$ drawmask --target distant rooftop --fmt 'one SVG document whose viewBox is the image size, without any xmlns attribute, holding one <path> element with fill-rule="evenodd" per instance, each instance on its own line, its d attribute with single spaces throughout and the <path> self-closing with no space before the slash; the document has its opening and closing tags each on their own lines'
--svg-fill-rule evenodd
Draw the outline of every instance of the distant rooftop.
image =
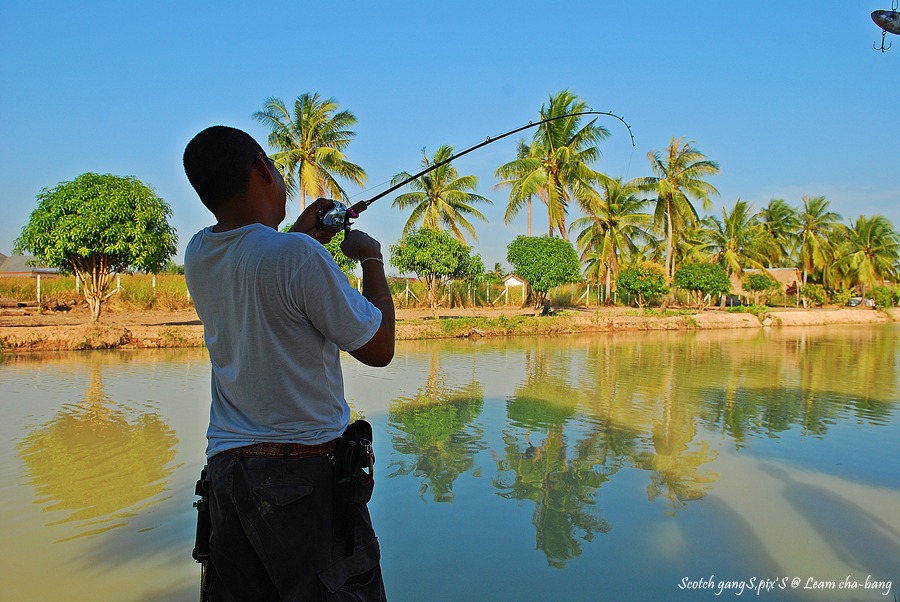
<svg viewBox="0 0 900 602">
<path fill-rule="evenodd" d="M 36 261 L 35 257 L 28 255 L 7 255 L 0 253 L 0 275 L 5 276 L 45 274 L 58 274 L 58 269 L 39 265 L 33 265 Z"/>
</svg>

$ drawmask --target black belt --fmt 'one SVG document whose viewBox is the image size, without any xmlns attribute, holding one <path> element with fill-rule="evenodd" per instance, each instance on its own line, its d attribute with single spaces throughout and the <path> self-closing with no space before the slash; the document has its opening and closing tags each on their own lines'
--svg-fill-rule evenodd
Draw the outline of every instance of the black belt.
<svg viewBox="0 0 900 602">
<path fill-rule="evenodd" d="M 254 457 L 292 458 L 309 457 L 322 455 L 333 454 L 336 448 L 336 439 L 322 444 L 310 445 L 295 443 L 279 443 L 273 442 L 259 443 L 247 446 L 226 450 L 222 453 L 236 455 Z"/>
</svg>

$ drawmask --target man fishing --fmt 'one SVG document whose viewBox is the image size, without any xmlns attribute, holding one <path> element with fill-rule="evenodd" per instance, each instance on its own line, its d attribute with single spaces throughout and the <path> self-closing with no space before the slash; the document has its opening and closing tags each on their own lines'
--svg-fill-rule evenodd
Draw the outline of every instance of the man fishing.
<svg viewBox="0 0 900 602">
<path fill-rule="evenodd" d="M 204 331 L 212 367 L 211 405 L 207 452 L 211 530 L 207 591 L 211 601 L 337 600 L 342 599 L 384 600 L 385 595 L 380 566 L 380 550 L 365 503 L 369 495 L 358 496 L 355 504 L 342 505 L 349 479 L 340 477 L 340 463 L 350 448 L 371 450 L 369 441 L 348 441 L 350 409 L 344 397 L 340 350 L 371 366 L 387 366 L 394 356 L 394 305 L 386 281 L 380 243 L 359 230 L 348 231 L 340 249 L 362 265 L 362 295 L 353 288 L 324 247 L 336 231 L 322 226 L 316 215 L 332 202 L 321 198 L 304 210 L 288 234 L 276 230 L 285 216 L 286 194 L 284 179 L 259 144 L 244 131 L 217 125 L 200 132 L 184 149 L 184 168 L 188 179 L 217 222 L 194 235 L 185 252 L 185 277 Z"/>
</svg>

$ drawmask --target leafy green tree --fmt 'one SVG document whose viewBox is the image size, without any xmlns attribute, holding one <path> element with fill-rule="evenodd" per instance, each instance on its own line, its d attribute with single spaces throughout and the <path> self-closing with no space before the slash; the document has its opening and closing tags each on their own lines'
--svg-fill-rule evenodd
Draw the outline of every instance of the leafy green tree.
<svg viewBox="0 0 900 602">
<path fill-rule="evenodd" d="M 318 93 L 304 93 L 295 100 L 292 112 L 280 98 L 267 98 L 263 109 L 254 113 L 253 117 L 269 129 L 268 144 L 274 151 L 271 155 L 284 177 L 288 193 L 292 197 L 299 197 L 301 211 L 306 208 L 306 196 L 316 197 L 325 196 L 332 198 L 346 200 L 348 196 L 335 178 L 344 178 L 360 186 L 367 180 L 364 168 L 346 159 L 344 152 L 356 133 L 350 130 L 358 121 L 351 111 L 339 110 L 339 105 L 334 98 L 322 99 Z"/>
<path fill-rule="evenodd" d="M 574 230 L 582 228 L 576 238 L 582 261 L 586 260 L 589 273 L 605 277 L 606 297 L 608 303 L 611 295 L 612 281 L 618 276 L 620 250 L 633 253 L 637 251 L 637 242 L 645 233 L 643 227 L 650 223 L 650 215 L 642 210 L 646 207 L 647 201 L 637 197 L 637 189 L 633 181 L 623 183 L 621 178 L 613 179 L 605 179 L 602 185 L 602 194 L 588 203 L 586 210 L 587 215 L 573 222 L 571 228 Z"/>
<path fill-rule="evenodd" d="M 897 274 L 896 266 L 900 249 L 900 237 L 889 220 L 882 216 L 877 215 L 870 218 L 861 216 L 848 227 L 841 227 L 842 237 L 844 241 L 840 248 L 840 263 L 846 266 L 849 272 L 859 286 L 864 299 L 867 287 L 882 283 Z"/>
<path fill-rule="evenodd" d="M 589 166 L 600 158 L 598 143 L 609 137 L 608 129 L 595 125 L 596 119 L 584 123 L 581 116 L 561 117 L 589 109 L 586 103 L 567 89 L 550 97 L 548 104 L 541 106 L 540 119 L 562 117 L 539 125 L 526 154 L 524 147 L 520 144 L 517 159 L 501 166 L 496 173 L 502 180 L 501 184 L 511 184 L 509 207 L 517 207 L 535 195 L 547 202 L 550 237 L 557 230 L 562 238 L 567 239 L 566 218 L 567 206 L 574 200 L 584 206 L 597 194 L 592 185 L 606 177 Z"/>
<path fill-rule="evenodd" d="M 773 292 L 780 288 L 778 282 L 764 272 L 747 273 L 742 280 L 742 286 L 744 290 L 753 294 L 754 298 L 753 305 L 759 305 L 760 297 Z"/>
<path fill-rule="evenodd" d="M 576 251 L 568 241 L 551 237 L 535 237 L 517 236 L 507 247 L 507 262 L 513 266 L 513 271 L 528 282 L 534 292 L 538 293 L 535 307 L 541 307 L 551 287 L 563 284 L 581 281 L 579 260 Z"/>
<path fill-rule="evenodd" d="M 413 207 L 412 212 L 403 229 L 403 236 L 421 224 L 421 228 L 439 228 L 444 226 L 462 243 L 466 243 L 463 230 L 478 240 L 474 226 L 465 217 L 472 216 L 486 222 L 486 217 L 471 204 L 474 203 L 493 203 L 490 199 L 473 193 L 477 185 L 476 175 L 460 176 L 452 163 L 448 163 L 408 183 L 414 190 L 396 197 L 391 206 L 403 209 Z M 430 161 L 423 148 L 423 167 L 428 167 L 446 160 L 453 155 L 453 146 L 441 146 Z M 396 184 L 409 178 L 410 174 L 403 172 L 393 178 L 392 183 Z"/>
<path fill-rule="evenodd" d="M 822 306 L 828 301 L 828 297 L 824 287 L 819 284 L 808 283 L 800 286 L 799 293 L 803 299 L 811 302 L 817 306 Z"/>
<path fill-rule="evenodd" d="M 697 295 L 699 309 L 703 309 L 703 301 L 706 296 L 715 298 L 728 294 L 731 290 L 731 283 L 727 273 L 722 266 L 712 263 L 692 263 L 683 263 L 676 272 L 673 278 L 673 285 L 681 289 L 688 291 Z"/>
<path fill-rule="evenodd" d="M 85 173 L 70 181 L 61 182 L 52 188 L 42 190 L 37 196 L 38 206 L 32 213 L 15 244 L 17 252 L 28 251 L 43 263 L 63 271 L 76 273 L 84 284 L 84 297 L 90 307 L 92 320 L 98 320 L 101 313 L 101 303 L 107 296 L 113 274 L 135 269 L 150 272 L 162 270 L 176 250 L 177 234 L 167 221 L 173 215 L 170 206 L 149 187 L 131 175 L 123 177 L 106 174 Z"/>
<path fill-rule="evenodd" d="M 637 304 L 642 308 L 649 303 L 664 296 L 669 290 L 666 281 L 664 268 L 655 263 L 645 262 L 639 265 L 626 268 L 621 272 L 617 281 L 618 288 L 620 292 L 634 296 Z"/>
<path fill-rule="evenodd" d="M 656 193 L 654 219 L 657 226 L 665 231 L 666 248 L 665 257 L 665 270 L 667 281 L 674 275 L 675 269 L 674 253 L 675 245 L 675 233 L 698 221 L 697 211 L 691 201 L 692 198 L 701 201 L 704 209 L 708 210 L 711 204 L 709 195 L 718 195 L 718 190 L 704 179 L 720 172 L 718 163 L 709 159 L 692 145 L 693 141 L 684 142 L 684 138 L 673 138 L 665 152 L 651 151 L 647 154 L 654 176 L 637 179 L 641 190 Z"/>
<path fill-rule="evenodd" d="M 807 283 L 810 274 L 816 274 L 821 275 L 829 262 L 833 260 L 835 253 L 831 238 L 838 225 L 841 218 L 839 214 L 828 210 L 829 203 L 824 196 L 812 197 L 802 196 L 803 208 L 799 213 L 800 228 L 799 235 L 799 257 L 803 275 L 803 284 Z"/>
<path fill-rule="evenodd" d="M 467 279 L 483 273 L 484 267 L 480 256 L 471 254 L 472 249 L 442 230 L 431 228 L 423 228 L 410 233 L 390 248 L 390 264 L 405 273 L 414 273 L 427 284 L 429 306 L 433 309 L 438 306 L 437 289 L 440 282 L 446 278 Z"/>
<path fill-rule="evenodd" d="M 876 307 L 881 308 L 888 308 L 894 306 L 894 296 L 895 298 L 894 290 L 890 287 L 883 285 L 879 285 L 871 288 L 869 292 L 869 296 L 875 303 Z"/>
</svg>

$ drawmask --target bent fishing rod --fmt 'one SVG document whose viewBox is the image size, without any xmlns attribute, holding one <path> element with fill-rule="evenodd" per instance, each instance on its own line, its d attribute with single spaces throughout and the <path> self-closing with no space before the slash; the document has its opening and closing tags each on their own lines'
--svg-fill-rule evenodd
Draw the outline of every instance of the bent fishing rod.
<svg viewBox="0 0 900 602">
<path fill-rule="evenodd" d="M 350 206 L 335 200 L 333 206 L 322 210 L 318 217 L 320 229 L 350 230 L 350 219 L 355 219 L 374 202 L 403 187 L 426 174 L 461 157 L 485 146 L 522 131 L 561 119 L 590 115 L 601 115 L 615 118 L 624 124 L 630 136 L 633 148 L 635 143 L 633 134 L 629 124 L 623 118 L 611 112 L 588 110 L 545 118 L 538 121 L 529 123 L 496 136 L 488 136 L 484 141 L 458 152 L 443 160 L 429 166 L 415 174 L 408 177 L 368 200 L 361 201 Z"/>
</svg>

